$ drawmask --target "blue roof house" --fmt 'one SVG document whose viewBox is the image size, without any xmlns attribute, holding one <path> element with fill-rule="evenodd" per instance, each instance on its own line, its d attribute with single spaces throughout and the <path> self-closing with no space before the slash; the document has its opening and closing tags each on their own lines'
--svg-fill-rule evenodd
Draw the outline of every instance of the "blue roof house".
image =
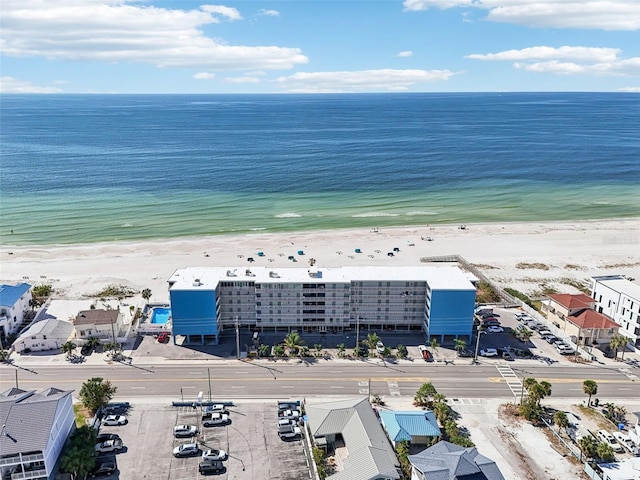
<svg viewBox="0 0 640 480">
<path fill-rule="evenodd" d="M 380 411 L 379 413 L 383 427 L 387 433 L 394 447 L 397 448 L 397 444 L 402 441 L 407 440 L 413 445 L 424 445 L 429 444 L 434 437 L 439 437 L 441 433 L 437 423 L 436 417 L 432 411 Z"/>
<path fill-rule="evenodd" d="M 31 285 L 25 283 L 21 283 L 16 285 L 10 285 L 4 284 L 0 285 L 0 341 L 3 347 L 7 342 L 7 337 L 16 333 L 19 329 L 24 319 L 25 313 L 29 311 L 30 307 L 31 295 Z"/>
</svg>

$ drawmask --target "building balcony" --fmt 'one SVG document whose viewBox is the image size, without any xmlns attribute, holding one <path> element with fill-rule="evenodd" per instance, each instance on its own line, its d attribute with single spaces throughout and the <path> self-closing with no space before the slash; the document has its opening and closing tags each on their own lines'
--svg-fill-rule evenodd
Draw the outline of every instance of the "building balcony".
<svg viewBox="0 0 640 480">
<path fill-rule="evenodd" d="M 34 453 L 25 455 L 21 454 L 9 456 L 1 457 L 0 460 L 0 467 L 17 465 L 35 463 L 35 462 L 44 461 L 44 455 L 41 453 Z"/>
</svg>

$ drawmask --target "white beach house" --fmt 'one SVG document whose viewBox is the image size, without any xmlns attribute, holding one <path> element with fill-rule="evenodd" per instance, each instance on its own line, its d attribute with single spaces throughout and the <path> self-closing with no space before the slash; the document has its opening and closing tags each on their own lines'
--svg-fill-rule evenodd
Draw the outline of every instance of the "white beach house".
<svg viewBox="0 0 640 480">
<path fill-rule="evenodd" d="M 234 328 L 235 324 L 258 331 L 342 332 L 346 329 L 425 332 L 428 337 L 436 337 L 440 343 L 460 337 L 469 339 L 472 333 L 476 289 L 471 278 L 456 266 L 418 266 L 380 267 L 361 267 L 313 268 L 187 268 L 178 270 L 168 279 L 174 335 L 185 335 L 187 343 L 218 343 L 221 332 L 226 328 Z"/>
<path fill-rule="evenodd" d="M 629 344 L 634 346 L 636 351 L 640 351 L 640 285 L 629 280 L 620 275 L 612 275 L 610 276 L 600 276 L 592 277 L 591 296 L 596 302 L 596 310 L 607 315 L 620 325 L 619 333 L 629 338 Z"/>
<path fill-rule="evenodd" d="M 32 298 L 31 293 L 31 285 L 25 283 L 21 283 L 16 285 L 10 285 L 4 284 L 0 285 L 0 342 L 2 346 L 6 345 L 8 337 L 14 334 L 19 330 L 25 315 L 31 307 L 30 302 Z"/>
</svg>

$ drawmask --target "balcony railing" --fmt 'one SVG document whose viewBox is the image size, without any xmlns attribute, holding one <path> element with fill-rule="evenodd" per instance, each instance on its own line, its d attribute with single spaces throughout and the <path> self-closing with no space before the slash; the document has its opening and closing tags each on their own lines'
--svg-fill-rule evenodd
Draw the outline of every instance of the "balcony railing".
<svg viewBox="0 0 640 480">
<path fill-rule="evenodd" d="M 21 464 L 26 463 L 34 463 L 40 461 L 44 461 L 44 456 L 41 452 L 37 454 L 21 455 L 17 455 L 5 457 L 0 458 L 0 466 L 9 466 Z"/>
</svg>

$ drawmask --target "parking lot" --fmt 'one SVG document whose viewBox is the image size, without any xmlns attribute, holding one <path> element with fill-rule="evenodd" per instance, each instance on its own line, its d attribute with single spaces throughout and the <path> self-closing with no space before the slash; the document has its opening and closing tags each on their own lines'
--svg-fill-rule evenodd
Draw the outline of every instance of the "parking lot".
<svg viewBox="0 0 640 480">
<path fill-rule="evenodd" d="M 127 414 L 129 422 L 124 426 L 102 426 L 99 433 L 116 433 L 121 437 L 125 448 L 117 454 L 118 472 L 109 478 L 116 479 L 156 479 L 179 480 L 206 478 L 198 472 L 201 455 L 176 459 L 172 453 L 173 449 L 183 443 L 197 442 L 201 452 L 208 449 L 220 449 L 228 452 L 228 458 L 224 463 L 225 471 L 214 476 L 223 479 L 253 479 L 298 480 L 310 477 L 304 447 L 304 440 L 284 441 L 279 438 L 277 431 L 278 410 L 276 401 L 263 402 L 248 402 L 228 407 L 231 423 L 225 426 L 202 427 L 201 407 L 175 407 L 164 404 L 132 404 Z M 182 424 L 199 426 L 201 433 L 195 438 L 173 438 L 173 426 Z"/>
</svg>

